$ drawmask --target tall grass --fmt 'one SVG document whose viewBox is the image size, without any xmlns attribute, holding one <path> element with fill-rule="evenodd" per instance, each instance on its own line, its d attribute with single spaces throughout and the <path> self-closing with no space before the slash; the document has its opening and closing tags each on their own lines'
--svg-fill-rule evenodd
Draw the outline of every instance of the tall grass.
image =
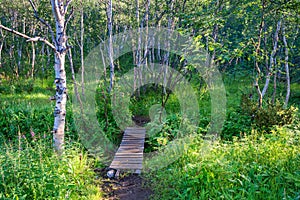
<svg viewBox="0 0 300 200">
<path fill-rule="evenodd" d="M 48 142 L 45 142 L 44 138 L 33 135 L 30 141 L 26 139 L 26 137 L 20 135 L 20 139 L 18 140 L 18 144 L 5 143 L 0 149 L 0 199 L 26 199 L 30 200 L 45 199 L 101 199 L 102 195 L 99 186 L 100 182 L 96 181 L 94 172 L 91 170 L 92 162 L 87 158 L 87 154 L 83 152 L 80 145 L 73 145 L 66 148 L 66 150 L 62 156 L 58 156 L 52 149 Z"/>
<path fill-rule="evenodd" d="M 176 162 L 167 168 L 150 174 L 152 180 L 155 193 L 154 199 L 300 199 L 300 132 L 296 130 L 289 130 L 285 128 L 280 128 L 275 130 L 269 135 L 260 135 L 255 133 L 240 140 L 235 140 L 231 142 L 224 142 L 220 141 L 210 144 L 200 139 L 196 140 L 190 147 L 188 151 Z"/>
<path fill-rule="evenodd" d="M 58 156 L 52 149 L 52 137 L 51 132 L 54 118 L 53 114 L 54 102 L 49 101 L 49 96 L 54 94 L 41 84 L 32 85 L 28 84 L 28 91 L 23 91 L 26 85 L 24 87 L 20 85 L 21 91 L 17 93 L 15 89 L 12 94 L 6 94 L 2 93 L 0 96 L 0 199 L 26 199 L 30 200 L 47 199 L 102 199 L 102 193 L 100 189 L 100 179 L 97 180 L 92 168 L 96 165 L 95 160 L 88 158 L 83 146 L 78 143 L 78 137 L 75 130 L 75 126 L 72 114 L 71 102 L 68 102 L 67 108 L 66 131 L 66 149 L 62 155 Z"/>
</svg>

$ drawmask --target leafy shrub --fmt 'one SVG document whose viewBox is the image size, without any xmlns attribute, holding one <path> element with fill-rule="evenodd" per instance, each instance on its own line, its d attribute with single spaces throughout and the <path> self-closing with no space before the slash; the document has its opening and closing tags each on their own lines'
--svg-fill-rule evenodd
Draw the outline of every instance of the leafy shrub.
<svg viewBox="0 0 300 200">
<path fill-rule="evenodd" d="M 14 87 L 8 85 L 0 84 L 0 94 L 10 94 L 14 93 Z"/>
<path fill-rule="evenodd" d="M 222 129 L 221 138 L 225 140 L 232 140 L 234 136 L 238 136 L 238 137 L 242 136 L 251 132 L 252 126 L 251 127 L 252 122 L 251 117 L 243 114 L 238 110 L 239 111 L 233 111 L 228 113 L 227 118 L 224 124 Z"/>
<path fill-rule="evenodd" d="M 165 146 L 177 136 L 181 122 L 182 122 L 182 117 L 178 114 L 171 114 L 166 117 L 166 119 L 160 122 L 158 118 L 159 116 L 155 116 L 157 117 L 157 119 L 155 119 L 146 126 L 149 137 L 145 139 L 145 145 L 146 147 L 145 152 L 149 152 L 157 150 L 161 147 Z"/>
<path fill-rule="evenodd" d="M 286 109 L 283 108 L 283 104 L 278 101 L 276 101 L 273 105 L 270 101 L 266 103 L 268 104 L 261 108 L 258 108 L 257 103 L 248 98 L 246 95 L 242 95 L 241 104 L 239 108 L 234 111 L 229 112 L 227 119 L 223 127 L 222 133 L 221 135 L 223 139 L 232 139 L 233 136 L 240 136 L 246 134 L 250 134 L 253 128 L 257 130 L 264 133 L 270 133 L 273 126 L 282 126 L 292 124 L 297 118 L 297 113 L 298 109 L 292 106 Z"/>
<path fill-rule="evenodd" d="M 26 92 L 29 93 L 33 92 L 34 84 L 34 80 L 32 79 L 24 79 L 26 80 L 21 80 L 17 82 L 14 84 L 15 88 L 15 93 L 19 94 L 22 93 Z"/>
</svg>

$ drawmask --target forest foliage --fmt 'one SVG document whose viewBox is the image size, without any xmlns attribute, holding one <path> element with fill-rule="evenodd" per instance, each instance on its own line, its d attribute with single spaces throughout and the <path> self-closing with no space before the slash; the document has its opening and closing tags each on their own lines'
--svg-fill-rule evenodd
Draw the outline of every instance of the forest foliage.
<svg viewBox="0 0 300 200">
<path fill-rule="evenodd" d="M 211 125 L 211 100 L 209 86 L 193 66 L 189 65 L 183 57 L 163 50 L 168 44 L 158 40 L 150 49 L 145 42 L 132 41 L 132 51 L 116 59 L 104 68 L 105 73 L 95 88 L 96 113 L 100 128 L 105 131 L 105 136 L 116 145 L 120 143 L 122 131 L 116 122 L 111 103 L 111 86 L 121 80 L 128 71 L 150 63 L 167 64 L 182 74 L 194 90 L 198 100 L 200 118 L 196 129 L 191 128 L 196 137 L 183 155 L 168 166 L 160 170 L 152 172 L 146 177 L 154 192 L 153 199 L 300 199 L 300 146 L 299 141 L 300 55 L 299 46 L 300 4 L 298 0 L 247 0 L 243 1 L 233 0 L 135 0 L 113 1 L 109 11 L 111 1 L 81 0 L 74 0 L 71 5 L 67 31 L 68 45 L 73 47 L 67 52 L 66 66 L 69 95 L 68 99 L 65 131 L 66 153 L 59 158 L 51 149 L 54 103 L 49 100 L 55 92 L 54 81 L 54 55 L 52 49 L 43 42 L 32 42 L 0 29 L 0 199 L 98 199 L 102 197 L 99 185 L 102 181 L 97 179 L 92 169 L 104 165 L 104 158 L 95 158 L 82 144 L 76 128 L 72 103 L 72 94 L 77 92 L 84 97 L 84 83 L 75 84 L 73 75 L 85 77 L 78 73 L 84 70 L 84 60 L 91 50 L 104 41 L 108 41 L 112 35 L 121 34 L 124 38 L 130 29 L 138 30 L 153 27 L 160 29 L 165 28 L 191 37 L 195 48 L 206 50 L 220 72 L 226 89 L 227 106 L 226 119 L 221 130 L 216 134 L 220 137 L 212 144 L 203 139 Z M 142 78 L 136 75 L 137 88 L 130 98 L 129 113 L 133 120 L 145 126 L 149 132 L 145 145 L 145 152 L 160 151 L 182 134 L 179 129 L 183 125 L 189 128 L 188 120 L 181 114 L 179 100 L 172 91 L 157 85 L 139 85 Z M 0 24 L 32 37 L 42 37 L 51 41 L 51 29 L 36 18 L 29 1 L 19 0 L 12 1 L 0 0 Z M 35 0 L 37 15 L 55 28 L 51 7 L 48 0 Z M 155 109 L 157 105 L 164 108 L 161 116 L 149 116 L 149 110 Z M 121 51 L 123 43 L 114 46 L 114 51 Z M 108 46 L 105 54 L 109 55 L 110 47 Z"/>
</svg>

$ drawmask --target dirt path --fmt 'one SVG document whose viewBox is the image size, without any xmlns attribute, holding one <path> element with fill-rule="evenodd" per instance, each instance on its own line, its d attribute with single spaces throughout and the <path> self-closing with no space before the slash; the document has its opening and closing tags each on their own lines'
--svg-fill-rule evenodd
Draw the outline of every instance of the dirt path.
<svg viewBox="0 0 300 200">
<path fill-rule="evenodd" d="M 105 194 L 106 194 L 106 198 L 109 200 L 146 200 L 150 199 L 150 196 L 152 193 L 151 189 L 146 187 L 146 180 L 141 177 L 141 176 L 134 174 L 121 174 L 119 178 L 113 179 L 108 179 L 101 169 L 102 172 L 100 176 L 104 177 L 103 182 L 102 189 Z"/>
</svg>

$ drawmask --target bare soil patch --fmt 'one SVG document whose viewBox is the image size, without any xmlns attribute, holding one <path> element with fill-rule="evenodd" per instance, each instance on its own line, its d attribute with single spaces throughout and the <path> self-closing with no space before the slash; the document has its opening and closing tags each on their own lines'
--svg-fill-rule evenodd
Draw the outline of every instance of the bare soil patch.
<svg viewBox="0 0 300 200">
<path fill-rule="evenodd" d="M 106 195 L 107 200 L 149 200 L 152 193 L 152 190 L 148 187 L 147 186 L 146 181 L 142 176 L 135 174 L 131 174 L 121 173 L 119 177 L 114 179 L 109 179 L 106 175 L 105 170 L 101 170 L 101 175 L 104 179 L 103 180 L 102 189 Z"/>
</svg>

